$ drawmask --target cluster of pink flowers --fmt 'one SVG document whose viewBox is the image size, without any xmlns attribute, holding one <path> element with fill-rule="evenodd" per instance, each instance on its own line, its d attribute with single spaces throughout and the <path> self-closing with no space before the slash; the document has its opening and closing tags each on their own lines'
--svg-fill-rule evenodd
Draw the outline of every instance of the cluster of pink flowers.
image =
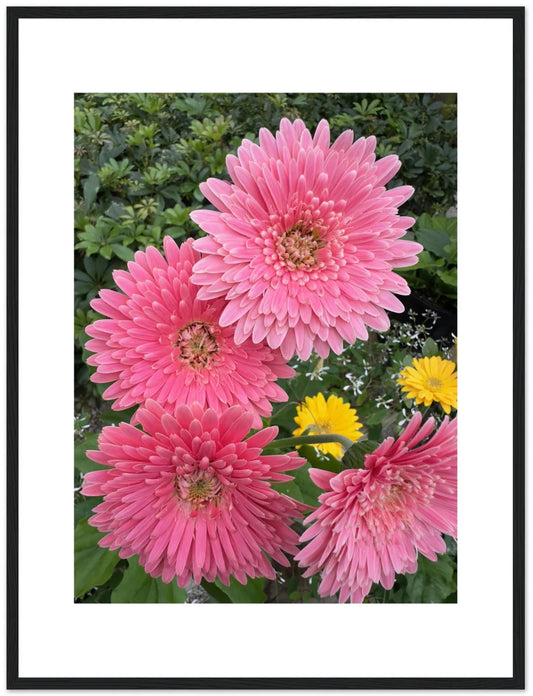
<svg viewBox="0 0 533 696">
<path fill-rule="evenodd" d="M 111 384 L 103 394 L 117 410 L 139 405 L 131 422 L 104 428 L 91 459 L 108 467 L 85 475 L 83 494 L 104 497 L 89 522 L 107 535 L 100 542 L 126 558 L 136 555 L 148 574 L 186 586 L 190 579 L 228 582 L 231 575 L 244 584 L 246 576 L 274 578 L 271 560 L 286 566 L 292 554 L 310 574 L 322 571 L 321 595 L 340 593 L 340 600 L 362 601 L 374 581 L 390 587 L 396 572 L 412 572 L 418 551 L 431 558 L 443 548 L 441 533 L 455 534 L 455 421 L 446 421 L 429 441 L 415 448 L 434 428 L 416 416 L 397 442 L 386 441 L 366 459 L 364 468 L 337 474 L 312 469 L 312 479 L 325 490 L 317 510 L 306 520 L 315 522 L 299 541 L 313 540 L 300 552 L 292 523 L 307 507 L 274 489 L 271 484 L 292 479 L 285 473 L 305 464 L 296 453 L 264 455 L 262 449 L 276 437 L 277 427 L 261 429 L 274 403 L 289 398 L 276 381 L 295 374 L 286 361 L 296 355 L 306 360 L 313 349 L 321 356 L 341 352 L 343 343 L 367 338 L 367 326 L 383 331 L 390 324 L 385 310 L 403 311 L 396 294 L 409 294 L 407 284 L 392 269 L 415 264 L 421 245 L 402 238 L 414 219 L 398 216 L 398 207 L 413 193 L 410 187 L 384 188 L 401 166 L 396 155 L 376 161 L 374 137 L 353 141 L 352 131 L 345 131 L 331 146 L 328 123 L 321 120 L 313 137 L 302 121 L 282 120 L 276 136 L 262 128 L 257 145 L 247 141 L 226 162 L 233 183 L 211 178 L 200 189 L 217 210 L 199 210 L 190 215 L 208 236 L 178 246 L 169 236 L 164 239 L 164 256 L 152 246 L 136 254 L 127 271 L 115 271 L 114 279 L 121 292 L 102 290 L 91 306 L 105 317 L 88 326 L 89 364 L 97 368 L 92 381 Z"/>
</svg>

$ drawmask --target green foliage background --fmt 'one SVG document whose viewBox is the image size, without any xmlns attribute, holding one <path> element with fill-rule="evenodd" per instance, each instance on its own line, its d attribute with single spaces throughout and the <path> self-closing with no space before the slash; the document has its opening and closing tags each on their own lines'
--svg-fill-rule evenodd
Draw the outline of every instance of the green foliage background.
<svg viewBox="0 0 533 696">
<path fill-rule="evenodd" d="M 456 203 L 457 111 L 455 95 L 413 94 L 78 94 L 75 98 L 75 214 L 74 219 L 76 436 L 75 445 L 76 597 L 83 602 L 141 601 L 146 602 L 184 602 L 185 592 L 147 577 L 134 559 L 119 561 L 118 556 L 95 546 L 100 534 L 87 524 L 88 513 L 98 503 L 79 494 L 82 474 L 97 467 L 85 457 L 85 450 L 96 447 L 96 432 L 104 425 L 130 419 L 132 410 L 116 413 L 100 397 L 107 385 L 93 385 L 85 358 L 86 326 L 99 317 L 88 304 L 104 288 L 113 288 L 112 272 L 134 258 L 134 252 L 151 244 L 161 249 L 164 235 L 170 235 L 179 242 L 203 234 L 189 219 L 190 211 L 207 205 L 198 185 L 210 177 L 227 178 L 225 155 L 235 153 L 244 137 L 257 142 L 260 127 L 276 131 L 282 117 L 303 119 L 312 132 L 321 118 L 329 120 L 333 138 L 349 127 L 357 137 L 376 135 L 378 158 L 393 153 L 399 155 L 403 166 L 389 186 L 411 184 L 416 193 L 401 209 L 418 220 L 408 235 L 424 245 L 417 268 L 400 269 L 412 289 L 434 309 L 455 313 L 457 292 L 457 227 L 454 209 Z M 325 364 L 315 358 L 305 363 L 294 361 L 298 376 L 283 386 L 291 396 L 288 404 L 276 405 L 271 421 L 280 427 L 280 435 L 289 435 L 294 427 L 295 404 L 318 391 L 337 393 L 356 407 L 368 437 L 375 440 L 397 433 L 413 405 L 401 397 L 395 378 L 401 368 L 417 356 L 438 354 L 455 359 L 449 335 L 436 342 L 430 337 L 438 318 L 430 310 L 424 315 L 411 314 L 394 323 L 387 335 L 372 334 L 368 343 L 359 342 Z M 455 546 L 436 563 L 421 562 L 414 582 L 404 575 L 388 593 L 377 587 L 368 601 L 454 601 L 456 554 Z M 294 567 L 275 589 L 255 580 L 227 588 L 217 582 L 207 588 L 213 601 L 306 601 L 316 598 L 316 580 L 304 582 Z M 287 491 L 311 502 L 317 492 L 302 468 Z M 320 459 L 312 446 L 304 449 L 313 466 L 336 467 L 335 462 Z M 443 414 L 433 407 L 438 419 Z"/>
</svg>

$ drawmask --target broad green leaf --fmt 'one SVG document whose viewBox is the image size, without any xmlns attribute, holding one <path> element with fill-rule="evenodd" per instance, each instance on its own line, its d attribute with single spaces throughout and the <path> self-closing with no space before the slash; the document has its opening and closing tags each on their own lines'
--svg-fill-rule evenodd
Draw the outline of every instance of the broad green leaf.
<svg viewBox="0 0 533 696">
<path fill-rule="evenodd" d="M 386 590 L 380 585 L 374 585 L 371 594 L 376 602 L 399 603 L 457 603 L 457 589 L 455 571 L 456 563 L 446 554 L 438 555 L 437 561 L 433 562 L 419 554 L 418 559 L 418 567 L 415 573 L 396 576 L 394 585 L 391 590 Z"/>
<path fill-rule="evenodd" d="M 273 414 L 269 421 L 270 425 L 277 425 L 282 433 L 286 431 L 290 435 L 298 427 L 294 420 L 296 413 L 296 409 L 295 405 L 291 403 L 289 404 L 283 403 L 285 404 L 274 404 Z M 279 383 L 280 387 L 286 391 L 292 387 L 291 380 L 280 380 Z M 278 435 L 280 438 L 282 435 Z"/>
<path fill-rule="evenodd" d="M 84 518 L 77 523 L 75 530 L 75 597 L 81 597 L 91 589 L 104 583 L 111 575 L 119 559 L 118 553 L 98 546 L 98 542 L 104 535 L 88 524 L 88 518 Z"/>
<path fill-rule="evenodd" d="M 272 487 L 279 492 L 302 502 L 304 502 L 304 497 L 302 492 L 298 486 L 294 481 L 289 481 L 285 482 L 272 484 Z"/>
<path fill-rule="evenodd" d="M 85 180 L 83 186 L 85 205 L 84 209 L 87 214 L 88 211 L 95 201 L 100 185 L 100 181 L 97 173 L 93 172 Z"/>
<path fill-rule="evenodd" d="M 130 422 L 132 417 L 138 407 L 136 406 L 124 410 L 118 411 L 111 409 L 107 411 L 100 413 L 99 416 L 100 420 L 106 425 L 117 425 L 122 422 Z"/>
<path fill-rule="evenodd" d="M 127 561 L 121 560 L 116 566 L 111 576 L 104 584 L 97 587 L 88 595 L 83 598 L 80 603 L 87 604 L 100 604 L 105 603 L 109 604 L 111 601 L 111 596 L 112 592 L 122 580 L 125 568 L 127 568 Z"/>
<path fill-rule="evenodd" d="M 119 220 L 123 216 L 125 212 L 124 207 L 116 202 L 112 202 L 110 206 L 106 211 L 107 216 L 114 220 Z"/>
<path fill-rule="evenodd" d="M 455 260 L 457 249 L 457 218 L 453 217 L 431 216 L 427 214 L 422 214 L 417 221 L 417 229 L 415 233 L 417 239 L 427 249 L 438 256 L 450 260 Z"/>
<path fill-rule="evenodd" d="M 102 502 L 103 498 L 99 497 L 85 497 L 81 495 L 76 497 L 74 509 L 74 514 L 75 524 L 77 525 L 80 520 L 88 517 L 96 506 Z"/>
<path fill-rule="evenodd" d="M 376 408 L 372 414 L 365 419 L 366 426 L 370 426 L 375 425 L 381 423 L 385 418 L 388 412 L 385 408 Z"/>
<path fill-rule="evenodd" d="M 263 578 L 248 578 L 245 586 L 239 582 L 233 577 L 231 577 L 229 586 L 224 585 L 219 579 L 215 579 L 215 583 L 218 589 L 228 596 L 232 603 L 264 603 L 268 597 L 263 590 L 265 582 Z"/>
<path fill-rule="evenodd" d="M 100 247 L 99 252 L 105 259 L 110 260 L 113 252 L 112 246 L 109 244 L 105 244 L 105 245 Z"/>
<path fill-rule="evenodd" d="M 457 556 L 457 542 L 453 537 L 446 535 L 444 535 L 444 539 L 446 544 L 447 553 L 453 556 Z"/>
<path fill-rule="evenodd" d="M 295 482 L 298 488 L 301 492 L 301 496 L 300 500 L 306 504 L 315 507 L 318 505 L 318 498 L 323 492 L 323 490 L 316 486 L 311 479 L 309 473 L 311 465 L 308 463 L 298 469 L 290 472 L 295 478 Z"/>
<path fill-rule="evenodd" d="M 128 559 L 128 566 L 120 583 L 113 591 L 111 597 L 111 603 L 184 603 L 188 597 L 185 589 L 179 587 L 174 579 L 168 584 L 163 583 L 161 578 L 153 578 L 139 565 L 137 556 Z"/>
<path fill-rule="evenodd" d="M 454 576 L 454 563 L 447 554 L 439 555 L 437 561 L 432 561 L 419 554 L 417 572 L 413 574 L 406 574 L 406 593 L 411 603 L 440 603 L 457 589 L 456 580 Z"/>
<path fill-rule="evenodd" d="M 427 250 L 439 257 L 447 257 L 445 247 L 450 244 L 450 239 L 444 230 L 435 229 L 419 228 L 416 233 L 416 238 L 423 246 Z"/>
<path fill-rule="evenodd" d="M 298 451 L 299 455 L 305 458 L 312 467 L 339 473 L 341 469 L 341 465 L 340 460 L 330 454 L 321 453 L 319 456 L 318 449 L 311 445 L 302 445 Z M 294 475 L 292 471 L 290 475 Z"/>
<path fill-rule="evenodd" d="M 457 287 L 457 268 L 454 267 L 449 270 L 441 270 L 437 271 L 439 278 L 445 283 L 453 287 Z"/>
<path fill-rule="evenodd" d="M 111 245 L 113 251 L 117 257 L 126 262 L 132 261 L 134 258 L 134 252 L 128 247 L 124 246 L 121 244 L 116 243 Z"/>
<path fill-rule="evenodd" d="M 96 167 L 93 162 L 86 158 L 81 158 L 79 163 L 80 173 L 83 176 L 87 176 L 97 171 Z"/>
<path fill-rule="evenodd" d="M 344 469 L 363 468 L 365 455 L 371 453 L 378 447 L 379 443 L 369 440 L 364 440 L 355 443 L 344 455 L 342 459 L 342 465 Z"/>
<path fill-rule="evenodd" d="M 422 353 L 424 357 L 431 357 L 438 356 L 440 352 L 436 343 L 432 338 L 427 338 L 422 348 Z"/>
<path fill-rule="evenodd" d="M 415 265 L 398 269 L 397 272 L 405 273 L 427 269 L 432 270 L 437 267 L 443 267 L 446 261 L 442 258 L 434 259 L 436 258 L 426 251 L 422 251 L 418 256 L 418 261 Z"/>
<path fill-rule="evenodd" d="M 75 440 L 74 445 L 75 466 L 83 475 L 91 471 L 110 468 L 91 461 L 86 455 L 87 450 L 94 450 L 98 448 L 98 433 L 87 433 L 84 440 Z"/>
<path fill-rule="evenodd" d="M 232 603 L 230 599 L 226 593 L 220 590 L 218 586 L 214 583 L 207 582 L 204 578 L 201 582 L 202 587 L 207 591 L 211 598 L 207 603 Z"/>
</svg>

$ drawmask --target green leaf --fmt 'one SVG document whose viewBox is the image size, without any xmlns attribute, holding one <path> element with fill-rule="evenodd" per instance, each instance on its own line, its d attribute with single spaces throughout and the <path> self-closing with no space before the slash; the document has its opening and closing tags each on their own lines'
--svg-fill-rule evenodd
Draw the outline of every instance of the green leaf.
<svg viewBox="0 0 533 696">
<path fill-rule="evenodd" d="M 366 426 L 376 425 L 382 422 L 385 418 L 387 414 L 387 410 L 383 408 L 377 408 L 370 416 L 365 419 Z"/>
<path fill-rule="evenodd" d="M 134 258 L 134 252 L 128 247 L 124 246 L 121 244 L 116 243 L 111 245 L 113 251 L 117 257 L 126 262 L 132 261 Z"/>
<path fill-rule="evenodd" d="M 105 215 L 114 220 L 119 220 L 125 213 L 124 207 L 116 202 L 112 202 L 110 206 L 106 211 Z"/>
<path fill-rule="evenodd" d="M 325 454 L 323 453 L 319 454 L 317 448 L 311 445 L 302 445 L 298 451 L 299 454 L 306 459 L 312 467 L 327 470 L 338 474 L 341 470 L 341 464 L 340 460 L 330 454 Z M 291 475 L 295 475 L 292 472 Z"/>
<path fill-rule="evenodd" d="M 216 577 L 215 584 L 218 589 L 228 596 L 232 603 L 264 603 L 268 597 L 263 590 L 265 582 L 263 578 L 248 578 L 246 584 L 244 585 L 237 581 L 234 577 L 230 577 L 230 585 L 226 586 Z"/>
<path fill-rule="evenodd" d="M 304 497 L 302 492 L 298 486 L 294 481 L 289 481 L 285 482 L 272 484 L 272 487 L 279 492 L 290 497 L 300 501 L 304 503 Z"/>
<path fill-rule="evenodd" d="M 457 588 L 454 572 L 456 566 L 447 554 L 439 555 L 437 561 L 432 561 L 419 554 L 417 572 L 413 574 L 406 574 L 406 593 L 411 603 L 440 603 L 453 593 Z"/>
<path fill-rule="evenodd" d="M 322 494 L 323 490 L 316 486 L 311 479 L 309 474 L 310 464 L 306 462 L 303 466 L 296 470 L 290 473 L 294 476 L 296 485 L 301 493 L 300 500 L 306 504 L 315 507 L 318 505 L 318 496 Z"/>
<path fill-rule="evenodd" d="M 87 458 L 86 454 L 87 450 L 94 450 L 98 448 L 98 433 L 87 433 L 84 440 L 80 441 L 80 440 L 75 441 L 74 446 L 75 466 L 82 475 L 94 470 L 107 469 L 110 468 L 99 464 Z"/>
<path fill-rule="evenodd" d="M 99 189 L 100 181 L 97 173 L 91 173 L 85 180 L 83 185 L 84 199 L 85 203 L 84 208 L 86 214 L 90 208 L 96 200 L 96 196 Z"/>
<path fill-rule="evenodd" d="M 105 259 L 110 260 L 112 255 L 113 250 L 111 245 L 107 244 L 101 247 L 100 246 L 99 252 Z"/>
<path fill-rule="evenodd" d="M 96 588 L 79 602 L 85 604 L 100 604 L 105 603 L 109 604 L 111 601 L 111 594 L 112 592 L 122 580 L 125 568 L 127 568 L 127 561 L 121 560 L 116 566 L 110 578 L 102 585 Z"/>
<path fill-rule="evenodd" d="M 357 468 L 363 468 L 365 455 L 373 452 L 379 445 L 379 443 L 369 440 L 364 440 L 355 443 L 350 449 L 346 451 L 342 459 L 342 465 L 344 469 Z"/>
<path fill-rule="evenodd" d="M 211 598 L 207 603 L 232 603 L 230 599 L 226 593 L 220 590 L 216 584 L 208 582 L 203 578 L 200 585 L 207 591 Z"/>
<path fill-rule="evenodd" d="M 76 526 L 80 520 L 88 517 L 96 506 L 102 502 L 103 498 L 101 497 L 85 497 L 81 495 L 75 497 L 74 516 Z"/>
<path fill-rule="evenodd" d="M 442 230 L 437 229 L 419 228 L 416 232 L 417 241 L 421 243 L 425 249 L 433 253 L 439 257 L 447 257 L 445 247 L 450 244 L 450 239 L 446 233 Z"/>
<path fill-rule="evenodd" d="M 453 537 L 446 535 L 444 535 L 444 541 L 445 539 L 447 553 L 451 555 L 452 556 L 456 556 L 457 554 L 457 542 Z"/>
<path fill-rule="evenodd" d="M 100 420 L 106 425 L 117 425 L 122 422 L 130 422 L 132 417 L 138 407 L 134 406 L 127 409 L 119 411 L 116 411 L 112 409 L 100 413 L 99 416 Z"/>
<path fill-rule="evenodd" d="M 450 260 L 455 260 L 456 256 L 457 238 L 457 218 L 453 217 L 449 218 L 438 216 L 431 216 L 427 214 L 423 214 L 418 218 L 417 225 L 417 229 L 415 233 L 416 239 L 428 250 L 440 257 Z"/>
<path fill-rule="evenodd" d="M 442 281 L 448 285 L 457 288 L 457 268 L 453 267 L 448 270 L 441 270 L 437 271 L 437 274 Z"/>
<path fill-rule="evenodd" d="M 74 547 L 75 555 L 75 597 L 81 597 L 94 587 L 101 585 L 109 579 L 119 559 L 118 553 L 98 546 L 98 542 L 104 535 L 88 524 L 88 518 L 84 518 L 77 523 L 75 530 L 75 543 Z"/>
<path fill-rule="evenodd" d="M 422 349 L 422 353 L 424 357 L 431 357 L 438 356 L 440 352 L 436 343 L 432 338 L 428 338 L 424 343 Z"/>
<path fill-rule="evenodd" d="M 427 251 L 422 251 L 418 256 L 418 260 L 417 264 L 407 267 L 398 269 L 398 272 L 402 272 L 402 273 L 414 271 L 416 270 L 417 272 L 424 269 L 430 269 L 432 270 L 437 267 L 441 267 L 445 265 L 445 262 L 443 258 L 436 259 Z"/>
<path fill-rule="evenodd" d="M 341 461 L 330 455 L 324 456 L 319 456 L 315 448 L 309 445 L 305 445 L 300 447 L 298 451 L 299 455 L 307 459 L 307 463 L 295 470 L 289 473 L 293 476 L 295 480 L 272 485 L 275 489 L 282 493 L 311 506 L 316 507 L 318 503 L 318 497 L 323 491 L 314 484 L 309 475 L 309 470 L 311 467 L 324 469 L 335 473 L 339 473 L 341 469 Z"/>
<path fill-rule="evenodd" d="M 120 583 L 117 588 L 113 590 L 111 597 L 111 603 L 184 603 L 187 598 L 187 591 L 179 587 L 174 579 L 168 584 L 163 583 L 161 578 L 153 578 L 139 565 L 137 556 L 128 559 L 128 566 Z"/>
</svg>

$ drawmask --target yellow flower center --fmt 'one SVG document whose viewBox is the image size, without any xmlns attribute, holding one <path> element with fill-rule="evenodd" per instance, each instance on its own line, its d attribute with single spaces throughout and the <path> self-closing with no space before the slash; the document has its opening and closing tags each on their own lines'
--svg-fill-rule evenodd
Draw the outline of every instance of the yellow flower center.
<svg viewBox="0 0 533 696">
<path fill-rule="evenodd" d="M 331 423 L 327 422 L 323 422 L 321 423 L 314 423 L 310 425 L 307 434 L 311 435 L 322 434 L 330 434 L 333 432 L 332 428 Z"/>
<path fill-rule="evenodd" d="M 427 381 L 427 386 L 432 390 L 439 390 L 443 388 L 443 384 L 441 380 L 437 378 L 433 377 L 429 377 Z"/>
<path fill-rule="evenodd" d="M 286 231 L 278 237 L 277 244 L 277 250 L 280 260 L 287 266 L 292 269 L 297 269 L 301 267 L 308 268 L 316 266 L 317 262 L 317 251 L 324 246 L 324 241 L 322 240 L 318 231 L 312 228 L 306 228 L 300 225 L 296 225 Z"/>
<path fill-rule="evenodd" d="M 180 497 L 190 503 L 196 508 L 202 507 L 211 501 L 216 504 L 222 493 L 222 485 L 216 476 L 205 472 L 197 471 L 190 475 L 177 476 L 175 482 L 175 487 Z"/>
</svg>

